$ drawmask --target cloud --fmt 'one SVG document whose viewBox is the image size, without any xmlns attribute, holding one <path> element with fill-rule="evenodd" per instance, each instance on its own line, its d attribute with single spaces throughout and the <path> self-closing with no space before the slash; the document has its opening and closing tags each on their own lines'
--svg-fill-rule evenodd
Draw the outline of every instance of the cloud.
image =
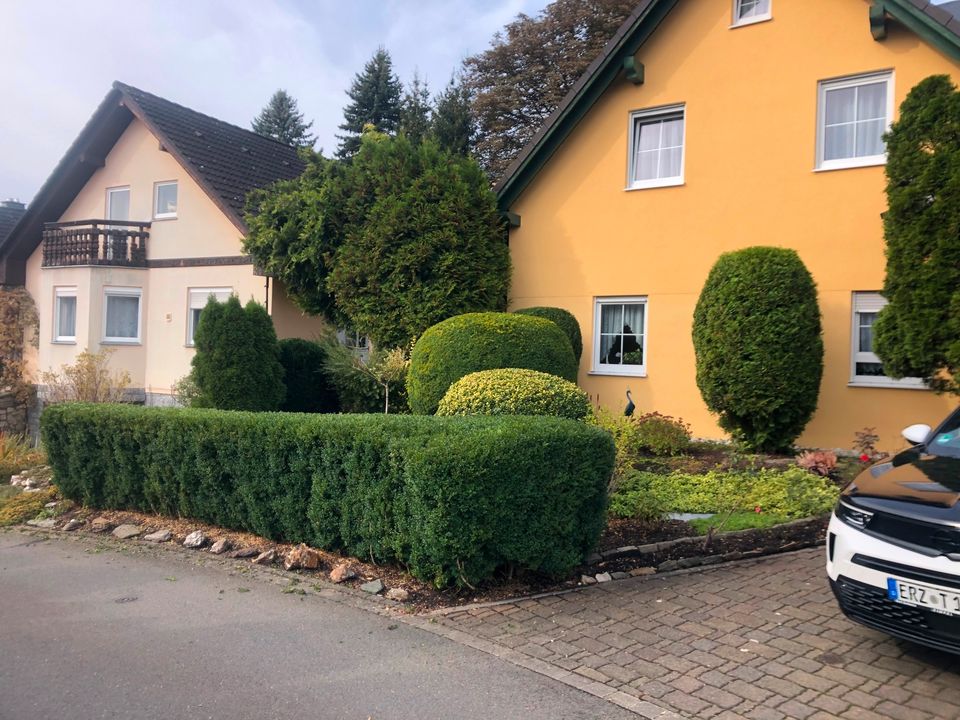
<svg viewBox="0 0 960 720">
<path fill-rule="evenodd" d="M 0 113 L 0 197 L 32 197 L 116 79 L 245 127 L 280 86 L 296 97 L 306 118 L 313 120 L 319 146 L 333 150 L 349 83 L 380 44 L 390 51 L 399 77 L 408 82 L 416 68 L 435 91 L 443 86 L 464 57 L 487 47 L 494 33 L 519 13 L 539 13 L 548 0 L 418 0 L 364 0 L 348 3 L 332 0 L 286 0 L 277 3 L 252 0 L 157 1 L 101 0 L 80 3 L 49 0 L 16 0 L 4 3 L 4 40 L 0 44 L 0 66 L 5 68 L 4 88 L 5 112 Z"/>
</svg>

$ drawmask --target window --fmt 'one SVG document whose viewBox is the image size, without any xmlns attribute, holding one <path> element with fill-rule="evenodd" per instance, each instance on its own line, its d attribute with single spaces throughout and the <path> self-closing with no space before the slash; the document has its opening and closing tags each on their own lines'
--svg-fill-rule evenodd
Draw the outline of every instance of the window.
<svg viewBox="0 0 960 720">
<path fill-rule="evenodd" d="M 647 325 L 646 298 L 640 297 L 628 298 L 599 298 L 595 302 L 593 357 L 593 371 L 601 374 L 646 376 L 646 345 Z"/>
<path fill-rule="evenodd" d="M 176 180 L 171 182 L 161 182 L 155 184 L 154 201 L 154 219 L 172 219 L 177 217 L 177 209 L 178 187 Z"/>
<path fill-rule="evenodd" d="M 629 184 L 629 190 L 683 184 L 685 110 L 683 105 L 631 113 L 630 128 Z"/>
<path fill-rule="evenodd" d="M 370 346 L 369 339 L 365 336 L 354 330 L 349 328 L 341 328 L 337 330 L 337 336 L 340 344 L 350 349 L 364 362 L 369 361 Z"/>
<path fill-rule="evenodd" d="M 893 114 L 892 73 L 878 73 L 851 78 L 821 82 L 819 88 L 817 168 L 825 170 L 883 164 L 886 160 L 886 148 L 882 135 L 888 130 Z"/>
<path fill-rule="evenodd" d="M 54 319 L 53 342 L 59 342 L 72 343 L 76 341 L 76 322 L 77 300 L 76 287 L 56 287 L 54 291 Z"/>
<path fill-rule="evenodd" d="M 186 341 L 188 346 L 193 346 L 195 332 L 202 311 L 207 304 L 210 297 L 214 298 L 219 302 L 226 302 L 232 294 L 232 288 L 189 288 L 188 293 L 188 308 Z"/>
<path fill-rule="evenodd" d="M 104 320 L 103 343 L 140 343 L 141 288 L 126 288 L 106 287 L 104 291 Z"/>
<path fill-rule="evenodd" d="M 853 297 L 852 348 L 851 369 L 851 385 L 868 386 L 922 388 L 926 387 L 919 378 L 910 378 L 896 379 L 888 377 L 884 372 L 881 361 L 874 351 L 874 332 L 873 327 L 879 312 L 888 302 L 877 292 L 854 292 Z"/>
<path fill-rule="evenodd" d="M 771 10 L 771 4 L 772 0 L 734 0 L 733 26 L 737 26 L 754 23 L 770 19 L 772 17 Z"/>
</svg>

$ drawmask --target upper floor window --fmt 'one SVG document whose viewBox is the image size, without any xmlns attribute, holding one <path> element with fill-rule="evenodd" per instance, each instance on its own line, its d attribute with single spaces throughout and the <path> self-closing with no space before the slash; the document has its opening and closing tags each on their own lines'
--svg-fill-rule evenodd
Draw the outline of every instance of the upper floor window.
<svg viewBox="0 0 960 720">
<path fill-rule="evenodd" d="M 748 24 L 770 19 L 772 17 L 771 10 L 771 4 L 772 0 L 734 0 L 733 21 L 733 26 Z"/>
<path fill-rule="evenodd" d="M 593 349 L 593 373 L 646 376 L 647 301 L 645 297 L 624 297 L 622 298 L 598 298 L 595 302 L 594 336 Z"/>
<path fill-rule="evenodd" d="M 103 343 L 122 343 L 135 344 L 141 342 L 141 300 L 142 292 L 141 288 L 113 287 L 104 287 L 104 310 Z"/>
<path fill-rule="evenodd" d="M 631 113 L 631 129 L 629 167 L 629 189 L 636 189 L 683 184 L 685 117 L 684 105 L 668 107 Z"/>
<path fill-rule="evenodd" d="M 176 181 L 171 181 L 167 182 L 159 182 L 155 184 L 154 197 L 154 219 L 171 219 L 177 217 L 178 185 Z"/>
<path fill-rule="evenodd" d="M 59 342 L 71 343 L 76 342 L 77 287 L 56 287 L 54 291 L 54 303 L 53 342 Z"/>
<path fill-rule="evenodd" d="M 922 388 L 926 387 L 920 378 L 910 378 L 894 379 L 885 374 L 881 360 L 874 352 L 874 324 L 881 309 L 887 304 L 887 300 L 877 292 L 854 292 L 853 297 L 852 348 L 851 359 L 851 385 L 867 386 Z"/>
<path fill-rule="evenodd" d="M 817 167 L 824 170 L 883 164 L 886 160 L 886 149 L 883 136 L 892 121 L 893 109 L 892 74 L 885 72 L 830 81 L 822 81 L 819 86 Z"/>
<path fill-rule="evenodd" d="M 106 209 L 106 220 L 130 221 L 130 191 L 129 187 L 107 188 Z"/>
<path fill-rule="evenodd" d="M 194 338 L 202 310 L 203 310 L 212 296 L 217 302 L 226 302 L 232 294 L 232 288 L 190 288 L 188 292 L 187 341 L 187 346 L 195 346 Z"/>
</svg>

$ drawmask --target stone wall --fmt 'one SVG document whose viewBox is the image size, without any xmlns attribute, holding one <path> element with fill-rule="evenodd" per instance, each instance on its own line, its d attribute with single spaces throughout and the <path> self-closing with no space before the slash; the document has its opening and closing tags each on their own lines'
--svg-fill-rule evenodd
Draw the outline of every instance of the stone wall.
<svg viewBox="0 0 960 720">
<path fill-rule="evenodd" d="M 0 432 L 7 434 L 24 434 L 27 430 L 27 404 L 20 401 L 11 393 L 0 393 Z"/>
</svg>

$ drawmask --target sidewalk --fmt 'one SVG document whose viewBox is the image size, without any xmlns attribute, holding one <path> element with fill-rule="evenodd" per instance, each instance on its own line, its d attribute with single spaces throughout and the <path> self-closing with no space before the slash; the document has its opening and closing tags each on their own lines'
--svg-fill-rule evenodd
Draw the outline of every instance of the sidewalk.
<svg viewBox="0 0 960 720">
<path fill-rule="evenodd" d="M 826 580 L 821 548 L 753 561 L 719 566 L 704 570 L 638 578 L 590 587 L 577 592 L 449 613 L 433 618 L 446 630 L 474 645 L 602 697 L 638 698 L 634 711 L 648 717 L 663 717 L 666 710 L 691 718 L 726 720 L 740 717 L 775 720 L 780 718 L 870 720 L 894 719 L 923 720 L 960 717 L 960 658 L 901 642 L 849 622 L 840 614 Z"/>
</svg>

